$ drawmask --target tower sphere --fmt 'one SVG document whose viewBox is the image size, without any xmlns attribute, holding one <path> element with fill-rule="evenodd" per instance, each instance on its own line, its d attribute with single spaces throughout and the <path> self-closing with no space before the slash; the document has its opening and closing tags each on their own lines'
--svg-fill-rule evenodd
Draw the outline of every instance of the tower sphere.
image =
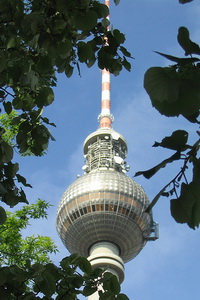
<svg viewBox="0 0 200 300">
<path fill-rule="evenodd" d="M 152 229 L 153 220 L 151 214 L 144 211 L 150 203 L 142 187 L 125 174 L 128 167 L 124 160 L 126 156 L 127 148 L 126 142 L 122 135 L 109 128 L 101 128 L 88 136 L 84 143 L 84 152 L 86 163 L 83 168 L 85 174 L 81 176 L 67 188 L 60 201 L 57 214 L 57 230 L 66 248 L 72 253 L 77 253 L 82 256 L 88 256 L 93 245 L 99 242 L 108 242 L 114 244 L 119 250 L 119 254 L 122 260 L 126 262 L 132 259 L 138 254 L 145 244 Z"/>
</svg>

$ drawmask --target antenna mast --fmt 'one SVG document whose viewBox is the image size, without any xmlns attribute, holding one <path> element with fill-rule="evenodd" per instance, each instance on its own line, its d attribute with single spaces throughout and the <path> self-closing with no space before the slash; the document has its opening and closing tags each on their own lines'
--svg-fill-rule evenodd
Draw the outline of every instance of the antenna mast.
<svg viewBox="0 0 200 300">
<path fill-rule="evenodd" d="M 98 118 L 99 122 L 100 128 L 112 128 L 112 123 L 114 119 L 111 113 L 110 112 L 110 73 L 108 70 L 104 69 L 102 71 L 102 83 L 101 102 L 101 112 Z M 110 2 L 109 0 L 105 0 L 105 5 L 109 6 L 108 7 L 109 9 Z M 105 39 L 105 46 L 108 46 L 108 42 L 106 36 Z M 109 27 L 108 25 L 107 30 L 110 30 L 110 26 Z M 107 17 L 108 20 L 110 20 L 109 15 Z"/>
</svg>

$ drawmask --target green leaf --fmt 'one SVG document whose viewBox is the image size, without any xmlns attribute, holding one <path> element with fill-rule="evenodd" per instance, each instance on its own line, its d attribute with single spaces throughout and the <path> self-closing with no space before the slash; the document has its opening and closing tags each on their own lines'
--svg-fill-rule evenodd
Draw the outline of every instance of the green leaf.
<svg viewBox="0 0 200 300">
<path fill-rule="evenodd" d="M 1 160 L 3 163 L 7 163 L 11 161 L 13 157 L 13 149 L 9 144 L 2 140 L 0 143 L 0 154 Z"/>
<path fill-rule="evenodd" d="M 171 213 L 173 218 L 179 223 L 187 223 L 189 227 L 193 228 L 194 229 L 199 226 L 200 220 L 200 192 L 199 183 L 190 182 L 192 183 L 188 184 L 182 183 L 181 188 L 181 194 L 179 198 L 177 199 L 172 199 L 171 202 Z"/>
<path fill-rule="evenodd" d="M 97 291 L 97 288 L 95 287 L 90 286 L 86 285 L 83 290 L 83 294 L 86 298 L 87 297 L 91 295 Z"/>
<path fill-rule="evenodd" d="M 60 58 L 65 58 L 69 56 L 70 52 L 72 49 L 72 44 L 70 40 L 66 40 L 61 42 L 58 44 L 58 54 L 62 57 Z"/>
<path fill-rule="evenodd" d="M 76 20 L 76 25 L 77 29 L 84 30 L 89 30 L 95 27 L 97 23 L 97 19 L 98 17 L 96 12 L 92 11 L 89 11 L 83 14 L 79 14 Z"/>
<path fill-rule="evenodd" d="M 177 101 L 178 100 L 179 90 L 178 91 L 179 86 L 179 82 L 177 74 L 175 70 L 171 68 L 151 67 L 153 68 L 148 69 L 146 73 L 145 72 L 144 82 L 144 86 L 151 99 L 155 99 L 160 102 L 164 102 L 165 101 L 169 103 L 172 103 Z"/>
<path fill-rule="evenodd" d="M 79 61 L 81 62 L 85 62 L 91 58 L 92 56 L 93 58 L 93 52 L 90 44 L 88 43 L 83 42 L 79 42 L 78 45 L 78 51 Z"/>
<path fill-rule="evenodd" d="M 6 69 L 7 63 L 6 58 L 4 52 L 0 50 L 0 63 L 1 61 L 0 66 L 0 72 L 4 71 Z"/>
<path fill-rule="evenodd" d="M 200 49 L 199 45 L 191 41 L 189 37 L 189 32 L 187 28 L 185 27 L 180 27 L 179 29 L 177 38 L 180 45 L 185 51 L 185 54 L 186 56 L 190 54 L 200 54 Z"/>
<path fill-rule="evenodd" d="M 80 269 L 85 273 L 88 275 L 91 274 L 92 270 L 92 268 L 90 262 L 86 259 L 88 258 L 83 257 L 79 257 L 79 264 L 78 264 Z"/>
<path fill-rule="evenodd" d="M 132 57 L 130 52 L 128 52 L 126 48 L 122 46 L 120 46 L 120 51 L 122 52 L 124 56 L 132 58 L 130 57 Z"/>
<path fill-rule="evenodd" d="M 181 58 L 170 55 L 165 54 L 157 51 L 153 51 L 156 53 L 172 61 L 178 63 L 176 64 L 184 65 L 193 63 L 198 62 L 200 61 L 200 59 L 195 57 L 187 58 Z"/>
<path fill-rule="evenodd" d="M 185 51 L 185 55 L 188 55 L 186 54 L 190 53 L 190 45 L 189 32 L 187 28 L 185 27 L 180 27 L 178 31 L 178 34 L 177 39 L 180 45 Z"/>
<path fill-rule="evenodd" d="M 121 289 L 120 286 L 119 281 L 118 281 L 116 276 L 114 275 L 110 277 L 109 280 L 109 289 L 112 293 L 117 294 L 119 294 Z"/>
<path fill-rule="evenodd" d="M 24 186 L 32 188 L 32 186 L 31 185 L 27 183 L 26 178 L 25 178 L 19 174 L 16 174 L 16 175 L 18 182 L 22 183 Z"/>
<path fill-rule="evenodd" d="M 151 68 L 145 73 L 144 82 L 144 86 L 151 99 L 152 105 L 162 114 L 168 116 L 177 116 L 181 114 L 185 117 L 187 116 L 191 116 L 199 112 L 200 104 L 200 74 L 198 69 L 192 66 L 181 69 L 178 73 L 173 67 L 162 68 L 156 67 Z"/>
<path fill-rule="evenodd" d="M 41 89 L 36 99 L 37 105 L 40 108 L 44 107 L 42 106 L 47 106 L 51 104 L 54 100 L 54 94 L 52 88 L 48 87 L 45 87 Z"/>
<path fill-rule="evenodd" d="M 96 7 L 96 11 L 98 15 L 98 18 L 106 18 L 109 14 L 109 9 L 107 5 L 99 3 L 100 4 Z"/>
<path fill-rule="evenodd" d="M 11 37 L 8 42 L 7 45 L 7 49 L 14 48 L 18 48 L 20 43 L 20 38 L 18 37 Z"/>
<path fill-rule="evenodd" d="M 38 275 L 35 279 L 40 290 L 45 296 L 50 297 L 54 294 L 56 290 L 56 287 L 55 278 L 47 271 L 43 272 L 41 273 L 43 274 Z"/>
<path fill-rule="evenodd" d="M 19 168 L 19 164 L 18 163 L 12 164 L 10 161 L 5 167 L 4 165 L 5 174 L 7 177 L 11 177 L 13 178 L 15 177 L 17 172 L 18 172 Z"/>
<path fill-rule="evenodd" d="M 7 191 L 4 187 L 2 183 L 0 183 L 0 195 L 2 195 L 6 193 L 7 193 Z"/>
<path fill-rule="evenodd" d="M 190 228 L 194 229 L 199 226 L 200 222 L 200 186 L 199 182 L 200 174 L 200 159 L 195 159 L 194 162 L 193 175 L 193 179 L 191 183 L 189 184 L 182 183 L 180 197 L 177 199 L 172 199 L 171 202 L 171 213 L 176 222 L 181 223 L 187 223 Z"/>
<path fill-rule="evenodd" d="M 118 44 L 123 44 L 125 41 L 125 35 L 120 32 L 119 30 L 115 29 L 114 28 L 113 32 L 112 32 Z"/>
<path fill-rule="evenodd" d="M 44 72 L 49 72 L 52 68 L 52 59 L 48 56 L 40 56 L 39 60 L 37 64 L 37 71 L 39 72 L 46 73 Z"/>
<path fill-rule="evenodd" d="M 6 212 L 2 206 L 0 206 L 0 225 L 4 224 L 6 222 L 7 216 Z"/>
<path fill-rule="evenodd" d="M 183 4 L 188 3 L 194 0 L 179 0 L 179 3 Z"/>
<path fill-rule="evenodd" d="M 8 102 L 3 102 L 3 105 L 6 113 L 9 114 L 12 112 L 12 105 L 10 101 L 6 101 Z"/>
<path fill-rule="evenodd" d="M 131 64 L 127 61 L 125 57 L 124 58 L 122 63 L 126 70 L 130 72 L 131 70 Z"/>
<path fill-rule="evenodd" d="M 74 69 L 72 66 L 68 65 L 67 65 L 65 69 L 65 75 L 69 78 L 72 76 Z"/>
<path fill-rule="evenodd" d="M 155 143 L 153 146 L 153 147 L 157 147 L 159 146 L 170 149 L 178 151 L 182 151 L 186 149 L 187 149 L 186 145 L 188 138 L 188 132 L 187 132 L 184 130 L 176 130 L 178 131 L 174 131 L 171 136 L 167 137 L 164 138 L 160 143 L 156 142 Z"/>
</svg>

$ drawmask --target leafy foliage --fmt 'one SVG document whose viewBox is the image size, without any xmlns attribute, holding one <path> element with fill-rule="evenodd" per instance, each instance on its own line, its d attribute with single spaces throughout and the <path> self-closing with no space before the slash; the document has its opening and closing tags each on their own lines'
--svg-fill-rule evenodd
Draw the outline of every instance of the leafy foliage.
<svg viewBox="0 0 200 300">
<path fill-rule="evenodd" d="M 58 267 L 52 263 L 43 264 L 39 263 L 31 264 L 29 260 L 27 260 L 25 265 L 21 267 L 15 265 L 0 268 L 0 293 L 4 300 L 25 299 L 43 299 L 45 300 L 50 299 L 65 300 L 69 299 L 73 300 L 77 299 L 78 295 L 81 294 L 85 296 L 89 296 L 98 290 L 101 285 L 105 291 L 99 291 L 100 300 L 106 299 L 109 300 L 128 300 L 127 296 L 120 293 L 120 286 L 115 276 L 100 269 L 93 271 L 91 266 L 85 257 L 79 257 L 75 254 L 70 256 L 63 259 L 60 263 L 60 267 Z"/>
<path fill-rule="evenodd" d="M 54 100 L 54 94 L 53 89 L 56 85 L 56 73 L 65 73 L 67 77 L 71 77 L 76 67 L 80 74 L 80 62 L 90 67 L 97 61 L 98 65 L 101 69 L 105 68 L 116 75 L 124 68 L 130 71 L 132 65 L 126 60 L 132 56 L 122 45 L 126 37 L 118 30 L 107 31 L 109 10 L 107 6 L 97 1 L 91 0 L 80 1 L 76 0 L 2 0 L 0 8 L 0 29 L 1 33 L 0 40 L 0 58 L 1 62 L 0 69 L 0 101 L 2 105 L 2 111 L 8 115 L 7 120 L 1 118 L 0 137 L 0 188 L 1 200 L 12 207 L 20 202 L 28 203 L 23 189 L 17 183 L 27 184 L 18 173 L 19 167 L 17 163 L 12 163 L 14 147 L 22 155 L 32 155 L 40 156 L 44 154 L 48 147 L 49 140 L 54 140 L 48 127 L 56 125 L 42 115 L 44 108 L 52 104 Z M 105 46 L 105 37 L 109 46 Z M 120 2 L 115 0 L 116 5 Z M 17 112 L 16 116 L 13 111 Z"/>
<path fill-rule="evenodd" d="M 44 236 L 36 235 L 38 236 L 29 236 L 24 238 L 22 232 L 28 227 L 30 219 L 36 219 L 47 218 L 47 210 L 51 205 L 43 200 L 39 199 L 35 204 L 23 206 L 19 211 L 18 209 L 15 213 L 7 212 L 7 218 L 5 223 L 0 225 L 0 264 L 2 266 L 15 264 L 19 266 L 24 266 L 28 258 L 32 263 L 46 263 L 50 262 L 49 254 L 57 252 L 57 248 L 51 238 Z"/>
<path fill-rule="evenodd" d="M 190 35 L 188 29 L 184 27 L 179 27 L 177 40 L 185 52 L 185 56 L 191 56 L 188 58 L 181 58 L 157 52 L 160 55 L 176 63 L 168 67 L 154 67 L 147 70 L 144 79 L 144 86 L 150 97 L 153 106 L 162 114 L 168 117 L 181 115 L 186 118 L 189 122 L 199 125 L 200 93 L 200 49 L 199 45 L 190 40 Z M 171 213 L 175 220 L 180 223 L 187 223 L 189 227 L 194 229 L 200 225 L 200 196 L 199 181 L 200 177 L 199 168 L 199 159 L 198 155 L 200 146 L 199 131 L 197 130 L 198 140 L 192 145 L 187 144 L 189 133 L 184 130 L 177 130 L 170 136 L 165 138 L 160 142 L 155 142 L 154 147 L 162 147 L 176 151 L 173 155 L 163 161 L 154 167 L 146 171 L 137 172 L 136 175 L 142 175 L 147 178 L 151 177 L 168 164 L 178 160 L 183 162 L 180 172 L 168 183 L 162 189 L 153 200 L 147 210 L 151 210 L 161 196 L 171 196 L 175 194 L 176 198 L 171 200 Z M 186 173 L 190 163 L 193 165 L 193 180 L 189 183 L 187 182 Z M 177 194 L 180 187 L 180 196 Z M 199 56 L 193 56 L 194 54 Z"/>
</svg>

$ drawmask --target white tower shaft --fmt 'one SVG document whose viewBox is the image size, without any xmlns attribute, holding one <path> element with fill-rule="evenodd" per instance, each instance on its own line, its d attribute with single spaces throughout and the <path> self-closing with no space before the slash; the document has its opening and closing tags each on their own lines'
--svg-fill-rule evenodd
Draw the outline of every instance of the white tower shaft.
<svg viewBox="0 0 200 300">
<path fill-rule="evenodd" d="M 124 281 L 124 263 L 120 256 L 119 249 L 113 244 L 109 242 L 98 242 L 91 247 L 90 251 L 90 255 L 88 259 L 93 267 L 96 268 L 100 267 L 101 268 L 105 268 L 107 272 L 110 272 L 117 277 L 120 283 Z M 110 72 L 104 68 L 102 71 L 102 82 L 101 105 L 101 112 L 99 116 L 99 120 L 100 128 L 112 128 L 113 117 L 110 111 Z M 88 300 L 99 300 L 98 291 L 92 295 L 88 297 Z M 105 0 L 105 5 L 110 6 L 109 0 Z M 105 46 L 108 46 L 108 42 L 105 37 Z M 108 26 L 106 30 L 110 30 L 110 26 Z M 109 21 L 109 14 L 107 18 Z M 100 290 L 103 287 L 99 287 Z"/>
<path fill-rule="evenodd" d="M 116 276 L 119 282 L 123 282 L 124 278 L 124 263 L 120 256 L 119 250 L 117 246 L 109 242 L 98 242 L 91 247 L 90 251 L 90 255 L 88 259 L 93 267 L 98 268 L 102 268 L 106 269 L 106 271 L 111 273 Z M 97 300 L 99 299 L 98 292 L 97 292 L 92 295 L 88 297 L 88 300 Z M 103 288 L 100 285 L 99 289 Z"/>
</svg>

